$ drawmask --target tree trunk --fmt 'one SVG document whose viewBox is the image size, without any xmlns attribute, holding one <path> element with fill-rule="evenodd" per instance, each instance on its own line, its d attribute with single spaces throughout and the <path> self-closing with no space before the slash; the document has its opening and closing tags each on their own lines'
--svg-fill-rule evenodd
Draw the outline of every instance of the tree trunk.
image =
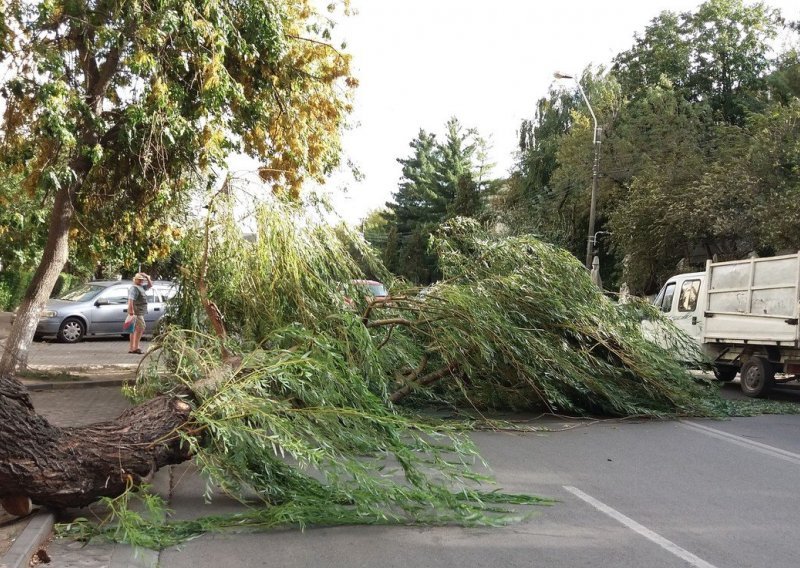
<svg viewBox="0 0 800 568">
<path fill-rule="evenodd" d="M 178 432 L 188 422 L 191 406 L 179 397 L 167 396 L 158 397 L 125 412 L 115 420 L 76 428 L 57 428 L 34 412 L 30 398 L 23 385 L 11 376 L 0 374 L 0 500 L 19 501 L 27 497 L 34 503 L 52 508 L 83 507 L 105 496 L 112 497 L 122 494 L 129 486 L 147 482 L 160 467 L 185 461 L 190 457 L 186 448 L 182 446 Z"/>
<path fill-rule="evenodd" d="M 57 191 L 52 211 L 48 231 L 48 236 L 41 261 L 27 290 L 20 306 L 6 342 L 0 364 L 0 375 L 10 375 L 19 370 L 26 370 L 28 362 L 28 351 L 38 322 L 39 314 L 49 298 L 60 273 L 68 259 L 69 231 L 73 213 L 70 197 L 71 193 L 70 188 L 65 187 Z"/>
</svg>

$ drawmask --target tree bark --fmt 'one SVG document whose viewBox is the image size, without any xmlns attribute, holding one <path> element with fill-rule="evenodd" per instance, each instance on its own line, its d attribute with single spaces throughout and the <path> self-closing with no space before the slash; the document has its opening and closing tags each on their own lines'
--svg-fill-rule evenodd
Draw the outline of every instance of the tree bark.
<svg viewBox="0 0 800 568">
<path fill-rule="evenodd" d="M 191 457 L 183 445 L 177 432 L 188 423 L 191 407 L 183 399 L 172 396 L 160 396 L 129 410 L 115 420 L 82 427 L 58 428 L 35 413 L 29 396 L 23 385 L 11 376 L 1 375 L 0 380 L 0 500 L 29 498 L 34 503 L 56 509 L 85 506 L 103 497 L 113 497 L 121 494 L 129 487 L 148 481 L 159 468 L 185 461 Z"/>
<path fill-rule="evenodd" d="M 61 271 L 68 260 L 69 244 L 69 230 L 74 211 L 70 200 L 71 192 L 69 187 L 62 187 L 56 194 L 49 224 L 47 241 L 44 248 L 42 258 L 22 301 L 6 342 L 0 364 L 0 375 L 10 375 L 19 370 L 26 370 L 28 362 L 28 352 L 39 318 L 39 314 L 46 303 Z"/>
</svg>

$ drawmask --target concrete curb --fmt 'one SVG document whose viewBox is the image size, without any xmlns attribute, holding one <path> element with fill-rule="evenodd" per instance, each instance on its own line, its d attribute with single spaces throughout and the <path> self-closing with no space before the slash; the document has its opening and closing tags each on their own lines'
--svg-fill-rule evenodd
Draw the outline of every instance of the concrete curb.
<svg viewBox="0 0 800 568">
<path fill-rule="evenodd" d="M 32 557 L 52 534 L 55 518 L 52 512 L 46 511 L 41 511 L 34 514 L 25 528 L 16 539 L 11 547 L 0 559 L 0 568 L 29 568 Z"/>
<path fill-rule="evenodd" d="M 80 378 L 70 379 L 59 379 L 49 380 L 45 378 L 17 378 L 25 387 L 32 391 L 49 390 L 74 389 L 100 387 L 119 386 L 135 382 L 135 378 L 130 375 L 137 369 L 138 365 L 119 364 L 121 365 L 114 365 L 69 367 L 50 365 L 35 365 L 29 366 L 29 370 L 42 372 L 55 371 L 63 373 L 76 375 Z"/>
<path fill-rule="evenodd" d="M 121 386 L 127 383 L 134 383 L 127 379 L 119 378 L 121 379 L 102 379 L 79 381 L 54 381 L 50 382 L 44 381 L 21 381 L 26 388 L 33 391 L 48 390 L 77 389 L 98 387 Z"/>
</svg>

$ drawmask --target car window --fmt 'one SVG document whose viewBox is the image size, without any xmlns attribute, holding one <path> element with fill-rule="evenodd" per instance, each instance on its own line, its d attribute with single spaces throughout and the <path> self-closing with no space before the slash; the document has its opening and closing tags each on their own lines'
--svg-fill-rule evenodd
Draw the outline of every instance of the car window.
<svg viewBox="0 0 800 568">
<path fill-rule="evenodd" d="M 85 284 L 65 293 L 58 299 L 77 302 L 84 302 L 92 299 L 102 292 L 107 287 L 89 284 Z"/>
<path fill-rule="evenodd" d="M 376 297 L 380 297 L 387 296 L 388 293 L 384 285 L 379 283 L 368 283 L 367 287 L 372 295 Z"/>
<path fill-rule="evenodd" d="M 113 288 L 106 293 L 100 297 L 105 300 L 110 304 L 127 304 L 128 300 L 128 288 Z"/>
<path fill-rule="evenodd" d="M 177 285 L 167 286 L 156 285 L 154 288 L 157 294 L 159 294 L 161 298 L 161 301 L 165 302 L 173 298 L 177 293 L 178 289 Z"/>
</svg>

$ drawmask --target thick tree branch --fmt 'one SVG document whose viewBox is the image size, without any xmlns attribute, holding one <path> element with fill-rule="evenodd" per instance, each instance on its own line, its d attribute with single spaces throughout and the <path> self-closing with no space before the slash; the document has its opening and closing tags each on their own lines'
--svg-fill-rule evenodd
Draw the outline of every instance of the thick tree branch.
<svg viewBox="0 0 800 568">
<path fill-rule="evenodd" d="M 396 391 L 390 396 L 390 401 L 395 403 L 401 400 L 410 394 L 416 387 L 427 386 L 449 375 L 453 374 L 457 368 L 457 365 L 452 364 L 422 377 L 418 380 L 407 384 Z"/>
<path fill-rule="evenodd" d="M 381 320 L 369 321 L 365 324 L 367 328 L 377 327 L 391 325 L 391 326 L 398 325 L 411 326 L 415 323 L 405 318 L 390 318 Z"/>
<path fill-rule="evenodd" d="M 13 503 L 22 503 L 28 498 L 34 503 L 55 508 L 78 507 L 86 505 L 104 496 L 117 496 L 131 486 L 147 481 L 157 469 L 172 464 L 181 463 L 190 457 L 186 448 L 182 446 L 179 432 L 189 421 L 191 406 L 183 399 L 173 396 L 158 397 L 127 411 L 115 420 L 78 428 L 57 428 L 34 412 L 23 386 L 13 378 L 7 375 L 0 378 L 0 422 L 14 426 L 0 429 L 0 499 Z"/>
</svg>

